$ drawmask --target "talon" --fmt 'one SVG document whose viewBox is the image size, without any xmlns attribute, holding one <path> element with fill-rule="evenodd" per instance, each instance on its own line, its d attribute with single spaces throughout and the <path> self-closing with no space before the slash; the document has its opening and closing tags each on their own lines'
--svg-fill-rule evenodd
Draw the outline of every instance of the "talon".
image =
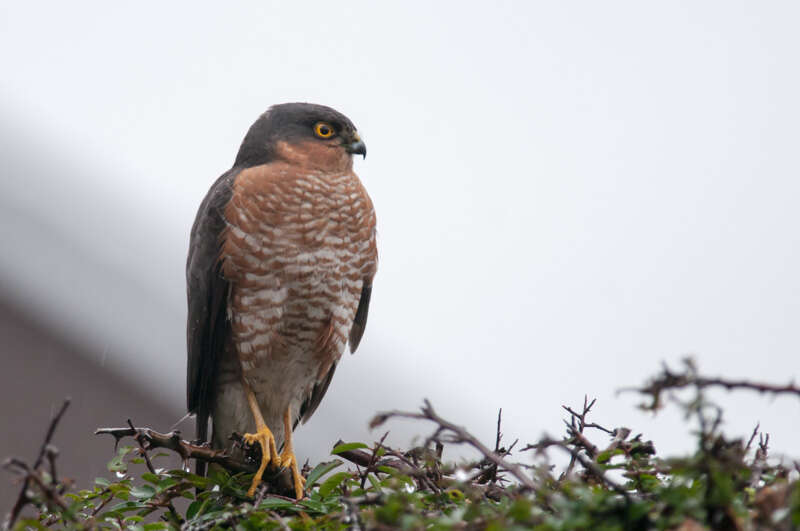
<svg viewBox="0 0 800 531">
<path fill-rule="evenodd" d="M 304 495 L 305 478 L 300 474 L 296 457 L 290 447 L 288 453 L 286 449 L 281 453 L 280 460 L 281 466 L 284 468 L 290 468 L 297 501 L 302 499 Z"/>
<path fill-rule="evenodd" d="M 296 457 L 293 452 L 292 435 L 293 428 L 292 423 L 291 406 L 287 407 L 284 416 L 284 427 L 285 439 L 283 451 L 278 455 L 274 436 L 265 423 L 256 398 L 249 386 L 245 382 L 246 397 L 256 423 L 257 432 L 253 434 L 247 433 L 243 435 L 243 440 L 249 444 L 260 443 L 262 450 L 262 459 L 258 470 L 253 478 L 251 485 L 247 493 L 250 497 L 254 496 L 256 490 L 262 479 L 266 466 L 270 463 L 277 467 L 290 467 L 297 501 L 303 499 L 305 480 L 300 473 Z"/>
<path fill-rule="evenodd" d="M 257 432 L 252 434 L 247 433 L 243 435 L 243 440 L 248 444 L 254 444 L 257 442 L 261 445 L 262 454 L 260 466 L 253 478 L 251 485 L 247 493 L 249 496 L 253 496 L 261 480 L 267 465 L 271 462 L 277 465 L 281 462 L 281 457 L 278 456 L 274 437 L 268 426 L 264 425 L 259 427 Z"/>
<path fill-rule="evenodd" d="M 291 406 L 286 411 L 284 418 L 285 439 L 284 448 L 280 456 L 280 462 L 282 467 L 290 467 L 296 498 L 299 502 L 304 496 L 304 490 L 305 480 L 300 473 L 297 460 L 293 450 L 291 415 Z"/>
</svg>

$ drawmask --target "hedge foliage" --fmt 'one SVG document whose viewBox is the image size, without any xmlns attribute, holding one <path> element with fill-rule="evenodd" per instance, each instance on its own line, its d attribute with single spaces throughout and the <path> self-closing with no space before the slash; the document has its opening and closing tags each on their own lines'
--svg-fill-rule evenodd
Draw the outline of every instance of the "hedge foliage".
<svg viewBox="0 0 800 531">
<path fill-rule="evenodd" d="M 389 412 L 376 416 L 376 426 L 401 415 L 432 423 L 434 431 L 420 448 L 393 449 L 382 443 L 339 443 L 333 448 L 331 460 L 304 469 L 307 481 L 305 498 L 298 502 L 281 494 L 280 487 L 263 487 L 253 499 L 246 494 L 252 474 L 213 467 L 206 477 L 162 465 L 175 457 L 145 443 L 121 446 L 108 466 L 109 478 L 97 478 L 93 485 L 76 491 L 51 473 L 47 452 L 33 467 L 15 459 L 6 465 L 17 471 L 28 485 L 18 501 L 28 509 L 13 517 L 13 529 L 65 528 L 154 530 L 159 529 L 471 529 L 604 530 L 627 529 L 794 529 L 800 527 L 800 495 L 795 464 L 769 456 L 769 437 L 757 429 L 743 437 L 731 437 L 721 433 L 722 410 L 707 399 L 706 388 L 714 386 L 799 395 L 794 386 L 776 386 L 702 378 L 692 362 L 687 360 L 680 372 L 664 371 L 638 390 L 649 398 L 644 408 L 653 410 L 672 403 L 683 409 L 697 448 L 690 456 L 659 457 L 654 443 L 624 427 L 608 428 L 592 421 L 594 401 L 585 400 L 580 408 L 564 407 L 566 432 L 560 439 L 544 438 L 529 445 L 503 444 L 499 420 L 496 440 L 487 446 L 464 429 L 440 417 L 427 402 L 419 413 Z M 443 445 L 464 444 L 474 447 L 480 457 L 470 462 L 448 463 L 441 459 Z M 568 459 L 556 467 L 551 459 L 559 451 Z M 257 449 L 250 458 L 258 460 Z"/>
</svg>

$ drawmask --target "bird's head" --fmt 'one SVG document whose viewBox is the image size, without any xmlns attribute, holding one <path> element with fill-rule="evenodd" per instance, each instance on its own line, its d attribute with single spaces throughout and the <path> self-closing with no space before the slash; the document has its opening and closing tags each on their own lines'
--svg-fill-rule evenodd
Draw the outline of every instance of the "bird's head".
<svg viewBox="0 0 800 531">
<path fill-rule="evenodd" d="M 305 103 L 287 103 L 270 107 L 250 128 L 242 143 L 234 165 L 250 167 L 278 160 L 309 166 L 325 171 L 336 171 L 349 170 L 352 166 L 352 155 L 357 154 L 366 157 L 366 146 L 359 136 L 354 125 L 346 116 L 327 106 Z"/>
</svg>

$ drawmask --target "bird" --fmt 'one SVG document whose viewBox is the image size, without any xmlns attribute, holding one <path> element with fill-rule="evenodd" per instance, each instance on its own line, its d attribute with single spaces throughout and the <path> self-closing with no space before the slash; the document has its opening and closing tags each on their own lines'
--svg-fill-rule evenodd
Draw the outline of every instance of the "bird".
<svg viewBox="0 0 800 531">
<path fill-rule="evenodd" d="M 312 416 L 326 392 L 345 348 L 355 353 L 366 326 L 374 276 L 377 269 L 376 218 L 372 200 L 353 168 L 354 155 L 366 156 L 366 146 L 351 120 L 331 107 L 308 103 L 274 104 L 253 123 L 243 139 L 232 167 L 213 183 L 198 210 L 191 232 L 186 268 L 187 294 L 187 410 L 196 417 L 196 438 L 217 448 L 230 450 L 230 434 L 239 432 L 246 443 L 261 445 L 261 461 L 247 493 L 253 497 L 267 467 L 290 468 L 296 499 L 304 496 L 304 482 L 293 447 L 292 430 Z M 204 465 L 198 462 L 198 473 L 205 473 Z M 208 439 L 209 418 L 213 435 Z"/>
</svg>

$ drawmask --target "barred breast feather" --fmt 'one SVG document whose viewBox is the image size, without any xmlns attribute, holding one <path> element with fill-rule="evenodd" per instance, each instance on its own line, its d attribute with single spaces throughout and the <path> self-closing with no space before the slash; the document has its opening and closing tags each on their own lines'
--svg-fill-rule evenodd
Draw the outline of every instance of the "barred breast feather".
<svg viewBox="0 0 800 531">
<path fill-rule="evenodd" d="M 268 426 L 279 426 L 286 407 L 291 405 L 295 421 L 308 418 L 318 403 L 347 344 L 364 293 L 369 297 L 370 284 L 377 266 L 374 210 L 371 201 L 357 176 L 346 162 L 337 173 L 318 171 L 313 164 L 279 161 L 242 170 L 233 181 L 231 197 L 223 212 L 225 226 L 221 235 L 219 259 L 222 273 L 230 286 L 227 309 L 230 326 L 230 341 L 218 373 L 216 408 L 224 408 L 226 415 L 214 415 L 214 431 L 223 433 L 253 431 L 253 421 L 242 399 L 241 378 L 253 388 Z"/>
</svg>

